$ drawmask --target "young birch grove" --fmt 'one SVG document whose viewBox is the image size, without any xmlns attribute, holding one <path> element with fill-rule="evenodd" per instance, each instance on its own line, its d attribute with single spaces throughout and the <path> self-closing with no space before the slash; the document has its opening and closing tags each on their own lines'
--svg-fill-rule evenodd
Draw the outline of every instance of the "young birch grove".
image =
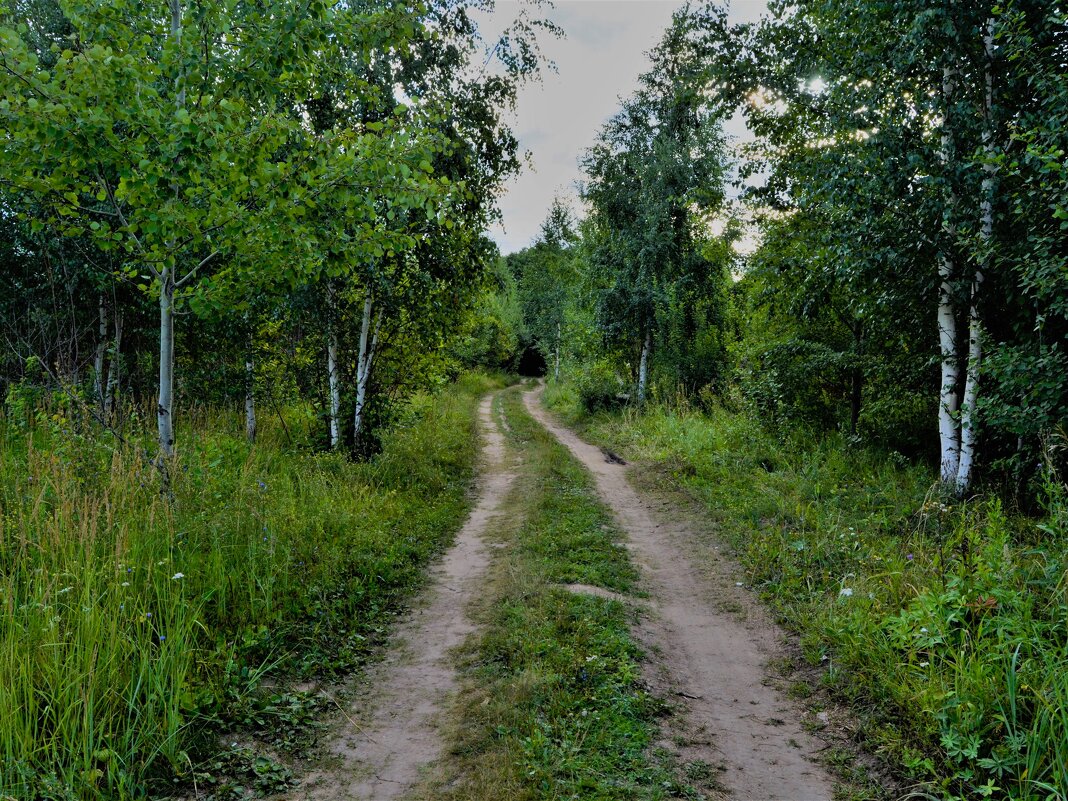
<svg viewBox="0 0 1068 801">
<path fill-rule="evenodd" d="M 476 462 L 478 397 L 517 372 L 545 378 L 547 403 L 587 424 L 587 433 L 704 502 L 747 578 L 796 633 L 823 694 L 857 714 L 856 736 L 903 791 L 927 798 L 1050 801 L 1068 795 L 1068 618 L 1065 592 L 1068 516 L 1068 8 L 1049 0 L 769 0 L 766 14 L 745 23 L 722 2 L 681 2 L 613 115 L 588 136 L 575 199 L 555 198 L 530 246 L 503 256 L 490 236 L 505 189 L 524 163 L 511 119 L 523 87 L 551 64 L 540 45 L 561 35 L 547 2 L 274 0 L 0 0 L 0 799 L 96 799 L 289 793 L 297 780 L 291 768 L 311 747 L 325 703 L 305 683 L 336 681 L 365 665 L 465 516 Z M 492 38 L 481 27 L 489 13 L 506 15 Z"/>
</svg>

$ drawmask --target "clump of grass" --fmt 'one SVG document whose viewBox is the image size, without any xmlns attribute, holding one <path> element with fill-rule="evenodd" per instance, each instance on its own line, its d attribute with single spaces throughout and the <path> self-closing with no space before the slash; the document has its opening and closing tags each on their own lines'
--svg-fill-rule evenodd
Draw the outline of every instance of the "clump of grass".
<svg viewBox="0 0 1068 801">
<path fill-rule="evenodd" d="M 465 494 L 474 463 L 474 413 L 477 397 L 490 383 L 472 378 L 441 394 L 417 399 L 407 420 L 387 436 L 383 453 L 367 464 L 281 445 L 282 435 L 267 428 L 256 447 L 244 442 L 238 415 L 200 412 L 172 473 L 173 500 L 160 497 L 158 477 L 137 446 L 122 447 L 69 430 L 60 419 L 29 426 L 0 418 L 0 795 L 21 798 L 129 798 L 166 790 L 219 761 L 219 733 L 237 728 L 292 733 L 316 702 L 284 691 L 263 692 L 262 682 L 343 672 L 358 667 L 415 584 L 427 560 L 447 543 L 467 510 Z"/>
<path fill-rule="evenodd" d="M 703 414 L 684 408 L 658 407 L 584 419 L 589 435 L 632 458 L 661 463 L 664 475 L 702 500 L 722 536 L 732 544 L 752 583 L 772 603 L 786 623 L 800 633 L 807 659 L 826 668 L 825 682 L 867 715 L 869 743 L 910 779 L 926 783 L 929 792 L 940 798 L 1065 799 L 1068 791 L 1068 590 L 1064 577 L 1068 564 L 1068 506 L 1062 486 L 1049 482 L 1048 518 L 1040 521 L 1009 517 L 994 496 L 953 504 L 932 494 L 933 474 L 892 454 L 860 447 L 835 435 L 775 434 L 747 416 L 718 409 Z M 567 387 L 550 389 L 547 397 L 558 407 L 581 416 Z"/>
<path fill-rule="evenodd" d="M 484 608 L 485 630 L 472 657 L 454 751 L 459 761 L 435 797 L 463 799 L 656 799 L 683 792 L 668 769 L 653 758 L 650 747 L 663 706 L 644 689 L 639 676 L 639 652 L 628 631 L 633 612 L 620 602 L 567 591 L 560 583 L 577 582 L 622 592 L 633 591 L 637 576 L 608 511 L 599 503 L 587 472 L 523 410 L 518 390 L 509 390 L 503 399 L 511 446 L 520 452 L 521 473 L 510 504 L 520 517 L 501 541 L 509 546 L 496 566 L 492 598 Z"/>
</svg>

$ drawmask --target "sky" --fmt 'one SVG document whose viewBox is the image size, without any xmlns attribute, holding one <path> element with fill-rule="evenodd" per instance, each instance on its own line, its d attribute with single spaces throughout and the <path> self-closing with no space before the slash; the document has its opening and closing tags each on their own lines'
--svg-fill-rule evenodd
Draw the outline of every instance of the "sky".
<svg viewBox="0 0 1068 801">
<path fill-rule="evenodd" d="M 593 142 L 603 123 L 619 109 L 619 100 L 633 92 L 639 75 L 649 67 L 645 53 L 656 44 L 681 2 L 674 0 L 556 0 L 555 7 L 545 14 L 565 31 L 564 39 L 542 39 L 543 54 L 556 63 L 557 72 L 545 72 L 539 82 L 528 84 L 520 90 L 517 109 L 511 121 L 522 151 L 529 152 L 529 161 L 521 174 L 509 182 L 500 201 L 504 224 L 494 226 L 489 233 L 505 255 L 531 245 L 555 195 L 571 201 L 572 208 L 579 209 L 575 184 L 582 177 L 577 160 Z M 515 17 L 524 4 L 511 0 L 499 0 L 492 18 L 481 22 L 486 37 Z M 766 10 L 766 0 L 731 0 L 730 19 L 736 22 L 753 20 Z M 740 117 L 727 124 L 727 133 L 742 140 L 747 135 Z"/>
</svg>

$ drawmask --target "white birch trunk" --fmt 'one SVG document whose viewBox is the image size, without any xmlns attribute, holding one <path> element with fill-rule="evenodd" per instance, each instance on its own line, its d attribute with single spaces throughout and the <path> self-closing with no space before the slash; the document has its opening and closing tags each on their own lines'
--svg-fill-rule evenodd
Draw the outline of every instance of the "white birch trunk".
<svg viewBox="0 0 1068 801">
<path fill-rule="evenodd" d="M 159 369 L 159 392 L 157 413 L 158 435 L 161 454 L 166 457 L 173 457 L 174 451 L 173 405 L 174 361 L 174 312 L 173 307 L 175 286 L 172 268 L 168 267 L 161 271 L 160 304 L 160 346 Z"/>
<path fill-rule="evenodd" d="M 648 370 L 648 359 L 651 346 L 651 331 L 647 329 L 641 353 L 639 368 L 639 376 L 637 392 L 637 399 L 639 404 L 644 404 L 646 393 Z"/>
<path fill-rule="evenodd" d="M 329 389 L 329 403 L 330 411 L 329 415 L 330 443 L 331 448 L 336 449 L 340 443 L 340 382 L 337 357 L 338 353 L 338 346 L 336 329 L 332 325 L 328 334 L 327 355 L 327 361 Z"/>
<path fill-rule="evenodd" d="M 368 291 L 364 306 L 357 369 L 357 387 L 356 406 L 354 416 L 354 438 L 358 438 L 362 430 L 363 414 L 366 402 L 366 395 L 372 363 L 377 344 L 382 315 L 380 310 L 375 323 L 373 334 L 370 332 L 371 326 L 372 298 Z"/>
<path fill-rule="evenodd" d="M 556 336 L 555 360 L 554 375 L 554 381 L 559 382 L 560 376 L 561 350 L 561 324 L 558 322 Z"/>
<path fill-rule="evenodd" d="M 959 361 L 956 310 L 952 283 L 955 271 L 952 243 L 954 238 L 953 219 L 956 202 L 955 193 L 951 184 L 947 187 L 942 226 L 943 243 L 939 269 L 940 283 L 937 321 L 938 325 L 941 366 L 941 382 L 939 398 L 940 476 L 943 483 L 956 483 L 960 456 L 960 432 L 956 416 L 958 403 Z M 953 144 L 949 112 L 955 90 L 955 71 L 947 65 L 943 73 L 943 99 L 945 111 L 941 142 L 941 160 L 947 174 L 951 165 Z"/>
<path fill-rule="evenodd" d="M 115 323 L 113 348 L 108 366 L 108 371 L 103 410 L 105 418 L 111 421 L 114 409 L 118 407 L 118 396 L 120 376 L 120 358 L 123 327 L 122 314 L 116 308 L 114 316 Z"/>
<path fill-rule="evenodd" d="M 245 400 L 246 422 L 246 435 L 247 441 L 251 443 L 255 442 L 257 430 L 256 412 L 254 386 L 254 362 L 251 352 L 245 363 L 245 370 L 246 392 Z"/>
<path fill-rule="evenodd" d="M 99 337 L 94 360 L 94 390 L 99 408 L 103 412 L 105 405 L 105 397 L 106 387 L 104 375 L 104 365 L 107 346 L 108 329 L 106 309 L 104 296 L 102 293 L 99 298 Z"/>
<path fill-rule="evenodd" d="M 169 458 L 174 455 L 173 398 L 174 372 L 174 298 L 176 285 L 175 266 L 168 266 L 161 269 L 159 276 L 160 286 L 160 334 L 159 391 L 157 411 L 158 434 L 161 456 Z M 180 45 L 182 34 L 182 0 L 169 0 L 170 19 L 170 37 L 175 46 L 176 52 L 180 52 Z M 176 111 L 182 109 L 185 103 L 185 93 L 182 74 L 175 76 L 176 96 L 175 103 Z M 177 197 L 178 188 L 174 185 L 173 190 Z"/>
<path fill-rule="evenodd" d="M 980 230 L 981 256 L 972 281 L 969 314 L 969 344 L 967 374 L 962 410 L 960 459 L 956 481 L 958 494 L 966 493 L 971 484 L 978 433 L 977 407 L 979 374 L 982 360 L 982 329 L 979 309 L 980 293 L 985 273 L 989 270 L 993 240 L 993 204 L 995 189 L 996 166 L 994 162 L 993 93 L 994 20 L 988 19 L 984 30 L 985 80 L 983 146 L 984 150 Z"/>
</svg>

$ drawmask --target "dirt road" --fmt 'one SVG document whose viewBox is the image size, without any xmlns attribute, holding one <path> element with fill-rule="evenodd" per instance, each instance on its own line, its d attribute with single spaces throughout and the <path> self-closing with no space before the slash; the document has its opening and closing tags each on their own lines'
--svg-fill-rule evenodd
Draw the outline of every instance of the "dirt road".
<svg viewBox="0 0 1068 801">
<path fill-rule="evenodd" d="M 499 510 L 515 477 L 506 464 L 505 446 L 492 412 L 493 395 L 485 397 L 478 412 L 484 437 L 478 501 L 469 518 L 439 565 L 434 569 L 423 601 L 399 627 L 387 656 L 360 680 L 366 690 L 344 711 L 343 722 L 328 741 L 322 767 L 308 777 L 293 797 L 316 801 L 386 801 L 403 797 L 419 780 L 423 770 L 441 755 L 443 743 L 436 720 L 458 684 L 450 653 L 475 630 L 465 611 L 479 590 L 491 553 L 482 536 Z"/>
<path fill-rule="evenodd" d="M 749 801 L 831 801 L 834 783 L 825 770 L 811 760 L 823 745 L 800 726 L 801 710 L 769 685 L 767 661 L 779 653 L 781 634 L 758 606 L 735 587 L 728 574 L 700 567 L 710 546 L 674 514 L 659 514 L 632 489 L 623 466 L 606 460 L 604 453 L 556 423 L 540 405 L 540 389 L 525 396 L 528 411 L 573 453 L 593 474 L 601 499 L 615 514 L 626 535 L 650 596 L 650 611 L 637 634 L 658 655 L 652 666 L 659 675 L 657 690 L 677 696 L 684 705 L 688 740 L 681 748 L 686 759 L 712 750 L 722 771 L 720 779 L 734 798 Z"/>
</svg>

